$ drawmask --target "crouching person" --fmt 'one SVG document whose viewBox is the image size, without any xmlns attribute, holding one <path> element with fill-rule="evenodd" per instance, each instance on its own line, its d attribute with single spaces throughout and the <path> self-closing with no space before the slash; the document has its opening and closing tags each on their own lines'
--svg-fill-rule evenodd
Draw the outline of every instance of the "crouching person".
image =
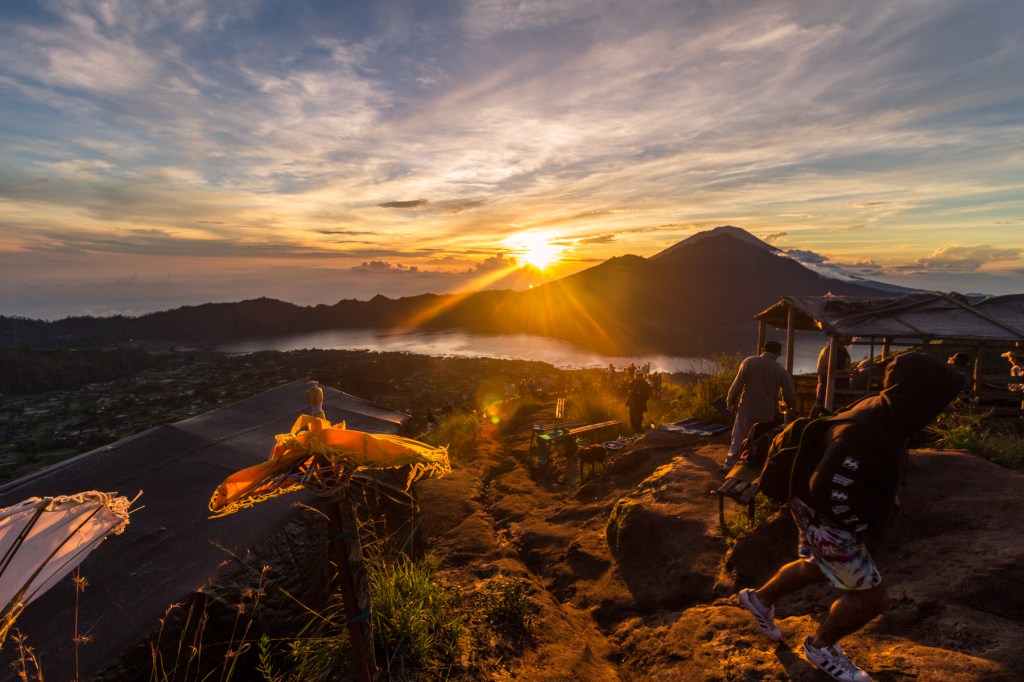
<svg viewBox="0 0 1024 682">
<path fill-rule="evenodd" d="M 886 586 L 873 557 L 879 542 L 897 509 L 897 491 L 906 461 L 906 439 L 930 423 L 958 394 L 962 380 L 956 370 L 939 359 L 922 353 L 909 353 L 898 356 L 887 368 L 881 395 L 865 398 L 840 415 L 843 419 L 827 430 L 820 445 L 821 459 L 809 480 L 795 485 L 790 507 L 799 530 L 798 559 L 781 567 L 760 589 L 739 591 L 740 602 L 752 615 L 760 631 L 773 642 L 783 638 L 774 620 L 774 604 L 780 599 L 808 585 L 827 579 L 840 593 L 815 633 L 804 640 L 803 653 L 811 664 L 842 682 L 870 682 L 870 676 L 843 653 L 839 640 L 861 629 L 887 608 Z"/>
</svg>

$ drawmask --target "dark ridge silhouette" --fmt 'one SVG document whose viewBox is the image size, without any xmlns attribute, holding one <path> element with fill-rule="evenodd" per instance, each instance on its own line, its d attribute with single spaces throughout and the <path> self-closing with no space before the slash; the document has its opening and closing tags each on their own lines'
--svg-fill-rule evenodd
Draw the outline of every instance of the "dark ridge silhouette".
<svg viewBox="0 0 1024 682">
<path fill-rule="evenodd" d="M 612 354 L 666 353 L 673 354 L 706 354 L 747 349 L 756 326 L 752 316 L 786 295 L 835 295 L 878 296 L 888 294 L 882 288 L 821 276 L 740 228 L 725 226 L 695 235 L 647 259 L 633 255 L 619 256 L 570 276 L 527 291 L 490 291 L 451 295 L 426 294 L 392 300 L 380 294 L 367 301 L 344 299 L 332 305 L 300 306 L 268 298 L 190 306 L 133 317 L 71 317 L 52 322 L 0 316 L 0 346 L 59 347 L 107 346 L 137 340 L 157 340 L 210 345 L 236 340 L 348 328 L 411 330 L 459 329 L 476 333 L 521 333 L 559 338 L 595 351 Z"/>
</svg>

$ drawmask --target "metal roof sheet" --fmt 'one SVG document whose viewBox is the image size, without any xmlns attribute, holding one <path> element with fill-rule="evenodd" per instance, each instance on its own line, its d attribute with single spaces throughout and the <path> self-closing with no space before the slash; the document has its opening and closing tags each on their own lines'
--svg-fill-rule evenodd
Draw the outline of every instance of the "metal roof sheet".
<svg viewBox="0 0 1024 682">
<path fill-rule="evenodd" d="M 936 339 L 1002 343 L 1024 340 L 1024 293 L 994 297 L 969 297 L 954 293 L 916 292 L 900 296 L 879 298 L 832 296 L 813 297 L 797 296 L 785 297 L 769 308 L 757 314 L 755 318 L 780 329 L 787 328 L 791 314 L 795 330 L 820 330 L 831 336 L 860 337 L 886 337 L 894 340 L 907 339 L 925 342 Z"/>
</svg>

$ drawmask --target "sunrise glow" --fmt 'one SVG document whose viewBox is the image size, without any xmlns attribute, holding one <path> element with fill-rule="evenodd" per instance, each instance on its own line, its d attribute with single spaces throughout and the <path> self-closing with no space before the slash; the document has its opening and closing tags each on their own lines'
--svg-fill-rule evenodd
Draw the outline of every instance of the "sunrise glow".
<svg viewBox="0 0 1024 682">
<path fill-rule="evenodd" d="M 552 243 L 550 236 L 544 233 L 524 233 L 514 237 L 510 241 L 511 246 L 518 252 L 518 257 L 521 261 L 542 271 L 557 262 L 565 248 Z"/>
<path fill-rule="evenodd" d="M 520 3 L 504 0 L 458 3 L 347 3 L 263 3 L 139 3 L 139 11 L 113 11 L 117 3 L 47 2 L 0 2 L 0 314 L 52 319 L 73 315 L 141 314 L 186 305 L 267 297 L 304 305 L 473 290 L 525 290 L 625 255 L 651 257 L 705 230 L 733 224 L 818 271 L 918 288 L 999 294 L 1019 291 L 1024 258 L 1020 207 L 1024 198 L 1024 115 L 1014 96 L 1024 88 L 1019 1 L 995 0 L 978 13 L 968 0 L 951 0 L 924 11 L 910 3 L 833 3 L 812 12 L 790 0 L 740 9 L 729 4 L 640 3 Z"/>
</svg>

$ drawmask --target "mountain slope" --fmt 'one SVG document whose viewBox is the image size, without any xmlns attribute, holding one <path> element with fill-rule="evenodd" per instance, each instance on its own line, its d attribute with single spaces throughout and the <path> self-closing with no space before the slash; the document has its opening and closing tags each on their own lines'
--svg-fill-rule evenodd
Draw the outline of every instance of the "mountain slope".
<svg viewBox="0 0 1024 682">
<path fill-rule="evenodd" d="M 786 295 L 823 295 L 829 292 L 840 295 L 879 296 L 878 290 L 822 276 L 738 228 L 721 229 L 693 237 L 649 259 L 632 256 L 619 257 L 530 291 L 508 295 L 492 319 L 491 331 L 516 331 L 557 337 L 610 354 L 662 353 L 691 354 L 748 349 L 757 326 L 752 316 Z M 463 322 L 469 323 L 480 310 L 479 301 L 470 297 L 460 304 Z"/>
</svg>

